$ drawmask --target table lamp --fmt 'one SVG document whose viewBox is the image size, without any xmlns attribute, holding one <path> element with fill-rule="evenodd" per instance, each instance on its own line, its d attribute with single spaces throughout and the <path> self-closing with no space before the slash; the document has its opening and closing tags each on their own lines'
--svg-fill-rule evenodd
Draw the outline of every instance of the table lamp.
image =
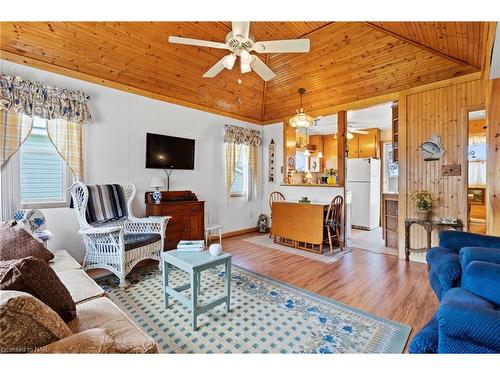
<svg viewBox="0 0 500 375">
<path fill-rule="evenodd" d="M 157 204 L 161 202 L 161 199 L 162 195 L 160 191 L 160 187 L 164 187 L 164 180 L 160 177 L 156 177 L 156 176 L 151 178 L 149 186 L 153 188 L 155 188 L 155 190 L 152 194 L 153 201 Z"/>
</svg>

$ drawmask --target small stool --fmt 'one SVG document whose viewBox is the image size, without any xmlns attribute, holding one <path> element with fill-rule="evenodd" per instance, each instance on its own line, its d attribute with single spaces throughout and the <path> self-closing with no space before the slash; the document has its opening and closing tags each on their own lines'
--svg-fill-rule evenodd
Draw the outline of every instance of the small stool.
<svg viewBox="0 0 500 375">
<path fill-rule="evenodd" d="M 219 244 L 221 244 L 222 230 L 222 229 L 221 225 L 217 224 L 207 224 L 204 229 L 205 233 L 205 245 L 208 246 L 208 242 L 210 238 L 212 230 L 213 231 L 217 231 L 217 232 L 219 239 Z"/>
</svg>

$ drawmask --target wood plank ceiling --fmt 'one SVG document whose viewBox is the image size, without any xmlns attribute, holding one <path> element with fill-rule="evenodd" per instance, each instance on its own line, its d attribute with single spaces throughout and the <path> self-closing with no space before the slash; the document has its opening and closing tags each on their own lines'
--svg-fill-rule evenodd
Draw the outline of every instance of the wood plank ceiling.
<svg viewBox="0 0 500 375">
<path fill-rule="evenodd" d="M 308 37 L 311 41 L 311 52 L 307 54 L 283 54 L 269 55 L 268 64 L 278 76 L 266 84 L 253 72 L 241 75 L 236 67 L 231 71 L 224 71 L 211 80 L 201 75 L 228 52 L 223 50 L 168 44 L 167 37 L 173 35 L 223 42 L 231 27 L 229 22 L 1 22 L 0 27 L 0 58 L 29 64 L 70 75 L 85 79 L 94 77 L 101 83 L 169 101 L 258 123 L 278 121 L 293 113 L 299 105 L 298 87 L 304 87 L 307 91 L 303 101 L 305 109 L 317 113 L 337 105 L 395 92 L 416 86 L 479 71 L 483 65 L 486 22 L 380 22 L 371 24 L 359 22 L 252 22 L 251 33 L 257 41 Z"/>
</svg>

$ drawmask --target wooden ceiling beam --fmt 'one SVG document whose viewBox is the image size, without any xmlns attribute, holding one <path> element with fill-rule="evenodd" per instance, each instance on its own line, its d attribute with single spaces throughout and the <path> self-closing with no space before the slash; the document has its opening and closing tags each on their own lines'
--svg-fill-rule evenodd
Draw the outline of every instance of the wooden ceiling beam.
<svg viewBox="0 0 500 375">
<path fill-rule="evenodd" d="M 361 22 L 377 30 L 385 33 L 405 42 L 417 47 L 425 50 L 428 52 L 432 53 L 461 65 L 465 66 L 474 66 L 453 56 L 450 56 L 439 51 L 407 38 L 401 35 L 386 29 L 378 25 L 376 25 L 370 22 Z M 473 67 L 480 68 L 475 66 Z"/>
</svg>

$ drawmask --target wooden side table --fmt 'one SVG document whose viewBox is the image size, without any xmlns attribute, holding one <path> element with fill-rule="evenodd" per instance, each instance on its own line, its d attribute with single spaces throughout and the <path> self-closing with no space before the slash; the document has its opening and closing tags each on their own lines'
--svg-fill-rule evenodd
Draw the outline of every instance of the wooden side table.
<svg viewBox="0 0 500 375">
<path fill-rule="evenodd" d="M 231 273 L 231 254 L 224 253 L 217 256 L 211 256 L 208 251 L 194 252 L 184 252 L 176 250 L 162 253 L 163 271 L 163 289 L 165 308 L 168 308 L 169 295 L 174 298 L 188 308 L 191 312 L 192 329 L 197 330 L 197 318 L 199 314 L 204 313 L 217 306 L 224 303 L 226 304 L 226 312 L 230 312 L 230 295 Z M 201 272 L 208 269 L 223 264 L 225 265 L 224 289 L 224 296 L 212 300 L 204 305 L 199 305 L 198 300 L 198 295 L 201 291 Z M 173 265 L 190 274 L 190 282 L 181 286 L 173 288 L 169 286 L 169 281 L 168 277 L 169 269 L 169 265 Z M 190 299 L 179 292 L 190 289 L 191 295 Z"/>
<path fill-rule="evenodd" d="M 433 220 L 426 221 L 416 218 L 406 218 L 405 221 L 405 260 L 409 262 L 409 257 L 411 252 L 416 253 L 427 252 L 432 246 L 431 242 L 432 238 L 431 236 L 434 229 L 438 229 L 439 231 L 447 227 L 450 227 L 458 231 L 463 231 L 463 223 L 459 220 L 454 224 L 441 223 Z M 426 247 L 417 249 L 412 249 L 410 245 L 410 231 L 413 224 L 416 224 L 422 226 L 426 232 Z"/>
</svg>

